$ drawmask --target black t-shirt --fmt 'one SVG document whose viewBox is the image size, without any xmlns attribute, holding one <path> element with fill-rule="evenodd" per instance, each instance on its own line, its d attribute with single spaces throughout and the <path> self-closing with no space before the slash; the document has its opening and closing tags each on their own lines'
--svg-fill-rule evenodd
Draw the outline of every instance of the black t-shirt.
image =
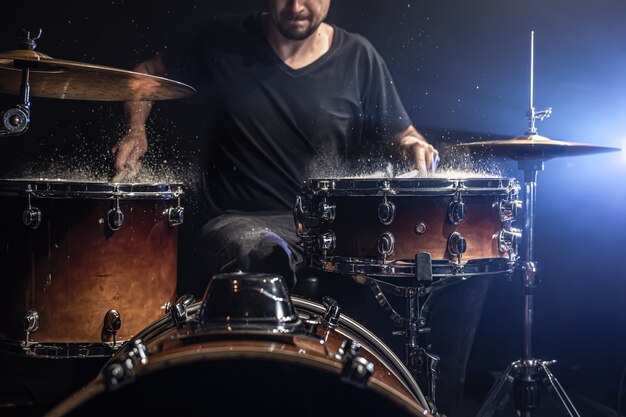
<svg viewBox="0 0 626 417">
<path fill-rule="evenodd" d="M 176 43 L 165 50 L 163 55 L 169 77 L 195 86 L 205 100 L 208 131 L 204 165 L 209 198 L 218 211 L 235 210 L 250 211 L 291 209 L 304 179 L 313 176 L 329 177 L 344 176 L 358 164 L 361 169 L 372 160 L 390 154 L 391 137 L 409 126 L 411 122 L 399 98 L 386 64 L 371 44 L 364 38 L 335 26 L 332 44 L 328 52 L 310 65 L 296 70 L 289 67 L 275 53 L 263 33 L 260 14 L 212 18 L 190 28 Z"/>
</svg>

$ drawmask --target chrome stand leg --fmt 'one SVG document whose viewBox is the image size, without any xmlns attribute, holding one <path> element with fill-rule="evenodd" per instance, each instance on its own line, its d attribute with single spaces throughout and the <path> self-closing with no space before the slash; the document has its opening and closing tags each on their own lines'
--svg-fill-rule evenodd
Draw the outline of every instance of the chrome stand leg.
<svg viewBox="0 0 626 417">
<path fill-rule="evenodd" d="M 533 246 L 534 234 L 534 219 L 536 200 L 536 185 L 538 172 L 543 170 L 543 161 L 519 160 L 519 168 L 524 171 L 525 185 L 524 207 L 526 212 L 523 237 L 524 251 L 524 257 L 516 271 L 521 278 L 524 294 L 523 349 L 523 355 L 522 360 L 511 363 L 505 372 L 497 381 L 489 392 L 477 416 L 481 417 L 490 416 L 511 396 L 504 397 L 504 393 L 509 393 L 512 387 L 515 407 L 521 417 L 531 417 L 539 407 L 540 381 L 546 387 L 565 416 L 574 417 L 581 417 L 577 411 L 561 385 L 547 367 L 555 361 L 547 362 L 533 358 L 532 347 L 532 327 L 534 319 L 534 293 L 538 285 L 538 265 L 534 260 Z"/>
</svg>

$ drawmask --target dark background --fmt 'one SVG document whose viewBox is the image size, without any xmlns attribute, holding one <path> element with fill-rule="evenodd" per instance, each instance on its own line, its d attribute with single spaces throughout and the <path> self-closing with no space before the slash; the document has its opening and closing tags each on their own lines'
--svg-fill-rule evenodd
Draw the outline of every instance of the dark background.
<svg viewBox="0 0 626 417">
<path fill-rule="evenodd" d="M 553 116 L 537 124 L 540 134 L 555 139 L 618 147 L 626 146 L 626 8 L 624 0 L 466 1 L 440 0 L 367 2 L 355 0 L 335 0 L 328 20 L 369 38 L 385 58 L 413 122 L 441 151 L 443 164 L 450 167 L 469 165 L 448 151 L 447 145 L 464 141 L 513 137 L 526 131 L 529 102 L 530 32 L 535 30 L 535 108 L 553 107 Z M 560 360 L 552 369 L 580 407 L 589 407 L 588 415 L 616 415 L 619 379 L 626 362 L 626 156 L 623 152 L 550 160 L 538 180 L 535 252 L 542 269 L 542 283 L 536 298 L 534 351 L 537 357 Z M 166 46 L 176 30 L 214 12 L 235 12 L 262 9 L 264 1 L 210 2 L 177 1 L 133 2 L 118 0 L 91 3 L 75 0 L 62 2 L 13 2 L 4 5 L 0 50 L 15 49 L 22 29 L 44 29 L 37 49 L 53 57 L 128 69 Z M 1 171 L 4 177 L 40 176 L 69 178 L 84 177 L 106 180 L 112 173 L 110 150 L 122 131 L 120 103 L 73 101 L 32 98 L 32 125 L 27 133 L 17 138 L 0 138 Z M 489 386 L 478 383 L 481 371 L 500 372 L 521 354 L 522 297 L 519 282 L 496 281 L 492 287 L 472 355 L 468 378 L 471 394 L 481 399 Z M 188 159 L 198 151 L 202 115 L 194 113 L 193 99 L 158 103 L 150 122 L 153 145 L 146 162 L 156 180 L 196 183 Z M 473 160 L 481 165 L 498 165 L 504 175 L 521 179 L 514 163 L 501 160 Z M 0 97 L 1 105 L 13 104 L 15 97 Z"/>
</svg>

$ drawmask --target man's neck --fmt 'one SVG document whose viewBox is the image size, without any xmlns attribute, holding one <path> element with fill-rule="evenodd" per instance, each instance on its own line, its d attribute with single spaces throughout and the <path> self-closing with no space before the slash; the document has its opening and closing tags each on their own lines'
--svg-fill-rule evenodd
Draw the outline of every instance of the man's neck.
<svg viewBox="0 0 626 417">
<path fill-rule="evenodd" d="M 269 42 L 275 52 L 278 56 L 285 64 L 294 69 L 300 69 L 314 62 L 327 52 L 331 47 L 334 31 L 333 27 L 323 22 L 309 37 L 302 40 L 294 40 L 286 38 L 282 35 L 270 21 L 269 15 L 265 14 L 263 18 L 264 31 Z"/>
</svg>

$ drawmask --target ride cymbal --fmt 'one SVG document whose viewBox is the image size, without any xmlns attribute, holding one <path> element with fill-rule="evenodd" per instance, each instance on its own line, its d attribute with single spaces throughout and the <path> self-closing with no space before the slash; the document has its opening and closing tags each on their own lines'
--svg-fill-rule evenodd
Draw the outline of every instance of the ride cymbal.
<svg viewBox="0 0 626 417">
<path fill-rule="evenodd" d="M 190 96 L 195 93 L 195 89 L 189 85 L 166 78 L 104 66 L 57 59 L 32 50 L 20 49 L 0 53 L 0 93 L 19 95 L 22 78 L 22 68 L 29 67 L 30 89 L 30 96 L 65 99 L 108 101 L 150 101 L 176 99 Z"/>
<path fill-rule="evenodd" d="M 468 149 L 476 152 L 487 153 L 492 156 L 502 157 L 506 157 L 517 160 L 547 160 L 559 157 L 577 156 L 609 152 L 620 151 L 623 149 L 590 144 L 553 140 L 543 136 L 535 134 L 518 136 L 511 139 L 487 141 L 464 143 L 451 146 L 458 149 Z"/>
</svg>

